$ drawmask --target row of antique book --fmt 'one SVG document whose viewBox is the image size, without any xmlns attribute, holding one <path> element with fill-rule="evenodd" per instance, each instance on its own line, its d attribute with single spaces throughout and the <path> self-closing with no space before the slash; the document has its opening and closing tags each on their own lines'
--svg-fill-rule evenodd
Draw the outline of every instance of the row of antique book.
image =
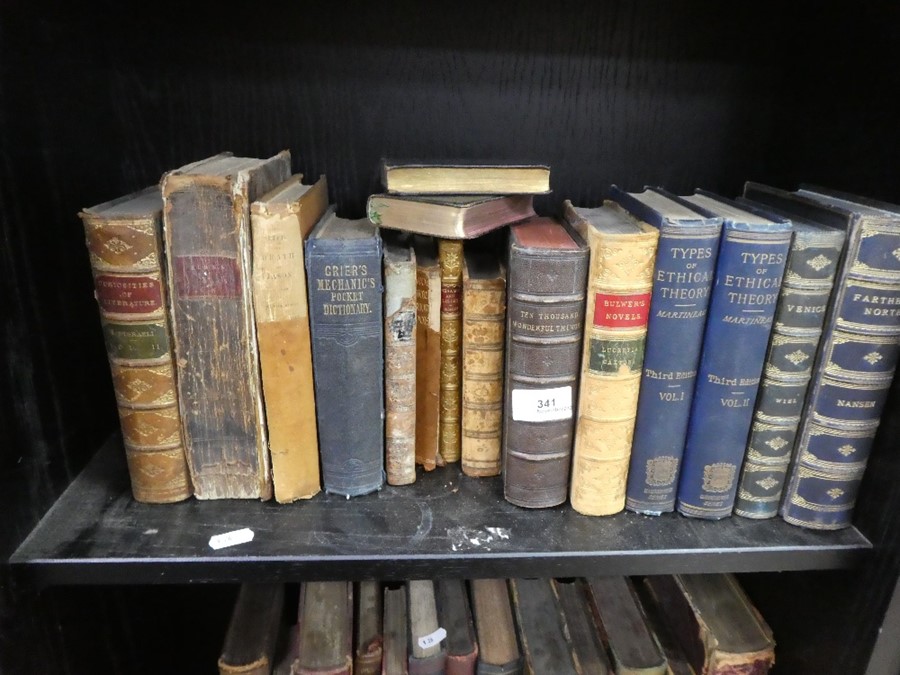
<svg viewBox="0 0 900 675">
<path fill-rule="evenodd" d="M 549 189 L 549 168 L 530 167 L 455 167 L 383 165 L 387 194 L 370 196 L 367 219 L 346 220 L 329 208 L 326 178 L 307 186 L 291 172 L 287 151 L 267 160 L 219 155 L 165 174 L 157 187 L 82 211 L 135 498 L 153 502 L 187 498 L 270 498 L 285 502 L 311 497 L 321 489 L 354 497 L 390 484 L 412 483 L 417 468 L 458 461 L 470 476 L 503 474 L 504 496 L 522 507 L 544 507 L 566 502 L 585 515 L 679 511 L 693 517 L 773 517 L 779 510 L 787 522 L 826 530 L 847 526 L 897 360 L 900 325 L 900 208 L 813 188 L 790 192 L 750 182 L 736 201 L 701 191 L 680 198 L 655 188 L 632 194 L 613 187 L 601 208 L 580 208 L 565 200 L 560 219 L 537 217 L 531 194 Z M 536 170 L 540 181 L 518 181 Z"/>
<path fill-rule="evenodd" d="M 554 675 L 662 675 L 767 673 L 776 660 L 773 633 L 732 574 L 648 576 L 644 578 L 602 577 L 570 579 L 447 579 L 398 582 L 304 582 L 297 588 L 276 583 L 242 584 L 238 593 L 218 661 L 219 675 L 319 675 L 351 672 L 358 675 L 472 675 L 476 673 Z"/>
</svg>

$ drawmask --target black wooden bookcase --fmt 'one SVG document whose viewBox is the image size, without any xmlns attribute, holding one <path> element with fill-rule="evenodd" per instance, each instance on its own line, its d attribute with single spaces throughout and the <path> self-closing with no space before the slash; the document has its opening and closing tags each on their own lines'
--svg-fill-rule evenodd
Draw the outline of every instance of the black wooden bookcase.
<svg viewBox="0 0 900 675">
<path fill-rule="evenodd" d="M 900 566 L 900 399 L 894 386 L 850 531 L 810 533 L 779 521 L 700 523 L 679 517 L 586 519 L 563 507 L 533 514 L 504 504 L 496 482 L 474 483 L 449 470 L 363 500 L 318 499 L 312 504 L 197 503 L 152 508 L 129 500 L 115 411 L 78 210 L 157 181 L 163 171 L 223 150 L 258 157 L 291 148 L 296 172 L 328 175 L 332 198 L 343 215 L 361 217 L 366 196 L 378 190 L 380 157 L 549 162 L 554 193 L 536 200 L 539 213 L 555 213 L 564 197 L 584 206 L 600 203 L 610 182 L 634 191 L 649 183 L 686 193 L 699 186 L 734 197 L 748 178 L 793 189 L 802 180 L 900 202 L 900 128 L 892 101 L 900 79 L 900 8 L 888 1 L 868 4 L 659 2 L 521 2 L 515 3 L 280 3 L 232 8 L 181 3 L 3 3 L 0 7 L 0 283 L 5 359 L 0 416 L 1 559 L 0 578 L 0 667 L 4 672 L 89 673 L 213 672 L 238 581 L 260 579 L 379 578 L 735 571 L 777 634 L 777 673 L 896 673 L 900 667 L 900 600 L 892 600 Z M 205 545 L 210 535 L 246 525 L 257 531 L 253 545 L 215 553 Z M 506 528 L 511 537 L 466 547 L 489 527 Z"/>
</svg>

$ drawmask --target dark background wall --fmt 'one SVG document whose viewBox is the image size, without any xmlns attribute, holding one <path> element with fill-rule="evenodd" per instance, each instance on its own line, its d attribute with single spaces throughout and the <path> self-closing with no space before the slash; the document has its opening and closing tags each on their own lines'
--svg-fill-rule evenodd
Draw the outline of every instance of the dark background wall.
<svg viewBox="0 0 900 675">
<path fill-rule="evenodd" d="M 38 3 L 11 0 L 0 7 L 0 285 L 4 356 L 0 412 L 0 560 L 5 560 L 117 423 L 78 210 L 158 181 L 164 171 L 223 150 L 263 157 L 289 147 L 296 172 L 328 175 L 332 199 L 344 215 L 361 216 L 367 195 L 378 190 L 380 157 L 543 162 L 552 165 L 552 194 L 537 201 L 539 212 L 553 214 L 566 197 L 581 205 L 597 205 L 611 182 L 633 191 L 652 183 L 682 194 L 700 186 L 733 197 L 747 178 L 791 188 L 805 180 L 900 202 L 897 159 L 900 148 L 896 110 L 888 101 L 900 82 L 896 48 L 900 12 L 893 2 L 825 8 L 819 3 L 601 2 L 433 3 L 401 2 L 267 3 L 230 8 L 183 3 L 63 2 Z M 173 640 L 164 620 L 175 608 L 179 640 L 206 645 L 193 658 L 204 664 L 225 627 L 218 610 L 229 603 L 216 589 L 54 589 L 38 596 L 17 587 L 4 569 L 0 574 L 0 652 L 10 672 L 158 672 L 146 645 Z M 873 596 L 835 599 L 865 616 L 856 618 L 861 646 L 842 657 L 849 673 L 863 665 L 898 568 L 895 555 L 880 560 Z M 896 527 L 876 507 L 862 504 L 874 536 L 896 543 Z M 810 596 L 832 584 L 813 575 L 776 575 L 771 584 L 811 585 Z M 890 503 L 897 488 L 883 487 Z"/>
</svg>

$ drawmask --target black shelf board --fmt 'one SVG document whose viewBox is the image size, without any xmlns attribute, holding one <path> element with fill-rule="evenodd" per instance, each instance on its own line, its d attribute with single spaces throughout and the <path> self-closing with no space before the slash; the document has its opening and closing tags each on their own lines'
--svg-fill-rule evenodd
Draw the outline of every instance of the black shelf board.
<svg viewBox="0 0 900 675">
<path fill-rule="evenodd" d="M 585 517 L 566 506 L 540 510 L 521 509 L 503 500 L 501 478 L 474 479 L 461 474 L 458 465 L 420 473 L 415 485 L 385 488 L 376 494 L 351 499 L 325 494 L 289 505 L 242 500 L 201 501 L 194 499 L 171 505 L 147 505 L 132 500 L 121 443 L 116 436 L 106 443 L 9 559 L 18 576 L 40 586 L 60 584 L 125 584 L 356 579 L 397 579 L 446 577 L 573 576 L 608 574 L 711 573 L 845 568 L 857 565 L 872 547 L 866 537 L 854 528 L 833 532 L 812 531 L 786 524 L 780 518 L 758 521 L 734 517 L 719 521 L 704 521 L 671 514 L 655 517 L 624 513 L 609 517 Z M 209 546 L 210 536 L 249 527 L 255 534 L 253 541 L 216 551 Z"/>
</svg>

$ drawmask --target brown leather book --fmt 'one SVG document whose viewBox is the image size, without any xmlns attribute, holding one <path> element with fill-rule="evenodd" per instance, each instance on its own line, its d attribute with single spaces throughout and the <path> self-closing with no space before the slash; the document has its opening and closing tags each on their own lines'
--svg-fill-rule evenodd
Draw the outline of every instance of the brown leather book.
<svg viewBox="0 0 900 675">
<path fill-rule="evenodd" d="M 564 634 L 562 620 L 551 585 L 553 580 L 545 579 L 510 579 L 510 585 L 514 609 L 524 658 L 525 672 L 531 674 L 553 673 L 555 675 L 582 675 L 581 671 L 577 669 L 570 646 Z"/>
<path fill-rule="evenodd" d="M 554 506 L 565 502 L 568 494 L 568 479 L 575 425 L 574 407 L 580 370 L 586 277 L 588 266 L 588 248 L 579 235 L 569 227 L 550 218 L 538 218 L 510 227 L 503 450 L 504 497 L 513 504 L 531 508 Z"/>
<path fill-rule="evenodd" d="M 558 604 L 563 623 L 563 631 L 570 648 L 579 675 L 608 675 L 613 671 L 609 662 L 601 636 L 591 611 L 584 579 L 559 580 L 553 579 L 552 588 Z"/>
<path fill-rule="evenodd" d="M 443 675 L 446 667 L 446 650 L 442 642 L 447 631 L 439 624 L 434 582 L 430 580 L 412 580 L 407 583 L 409 640 L 409 654 L 408 665 L 410 675 Z"/>
<path fill-rule="evenodd" d="M 363 581 L 355 585 L 354 599 L 356 606 L 354 675 L 380 675 L 382 668 L 383 644 L 383 595 L 381 584 L 376 581 Z"/>
<path fill-rule="evenodd" d="M 446 666 L 446 675 L 474 675 L 477 663 L 478 647 L 466 582 L 459 579 L 440 579 L 435 582 L 438 612 L 440 625 L 447 631 L 446 644 L 447 657 Z"/>
<path fill-rule="evenodd" d="M 138 501 L 152 503 L 176 502 L 188 498 L 192 492 L 182 439 L 168 310 L 166 282 L 163 277 L 162 198 L 158 187 L 154 186 L 87 209 L 79 214 L 84 227 L 94 284 L 118 408 L 133 496 Z"/>
<path fill-rule="evenodd" d="M 386 586 L 384 592 L 384 653 L 381 673 L 384 675 L 408 675 L 408 634 L 407 593 L 405 584 L 397 587 Z"/>
<path fill-rule="evenodd" d="M 477 672 L 486 675 L 517 675 L 522 673 L 522 658 L 506 579 L 476 579 L 469 582 L 479 650 Z"/>
<path fill-rule="evenodd" d="M 298 654 L 292 665 L 291 675 L 350 675 L 353 671 L 352 644 L 353 609 L 352 583 L 343 581 L 308 582 L 301 585 L 298 609 Z"/>
<path fill-rule="evenodd" d="M 280 634 L 284 599 L 284 585 L 276 583 L 258 584 L 246 584 L 241 585 L 232 613 L 218 662 L 219 675 L 270 675 L 275 664 L 275 654 Z"/>
<path fill-rule="evenodd" d="M 441 275 L 435 240 L 425 237 L 414 237 L 414 246 L 417 264 L 416 281 L 416 306 L 417 310 L 416 345 L 416 463 L 422 465 L 426 471 L 432 471 L 442 460 L 439 453 L 441 346 L 440 324 L 441 320 Z"/>
<path fill-rule="evenodd" d="M 503 406 L 503 386 L 506 304 L 506 277 L 504 268 L 493 253 L 479 251 L 466 251 L 464 257 L 463 278 L 461 444 L 461 466 L 464 473 L 474 477 L 499 475 L 501 468 L 501 449 Z"/>
<path fill-rule="evenodd" d="M 161 183 L 164 203 L 163 220 L 169 263 L 168 269 L 180 410 L 182 415 L 185 449 L 195 494 L 200 499 L 239 498 L 270 499 L 272 491 L 256 333 L 251 292 L 250 204 L 290 177 L 290 153 L 284 151 L 269 159 L 242 158 L 221 154 L 164 174 Z"/>
<path fill-rule="evenodd" d="M 696 672 L 705 675 L 762 675 L 768 672 L 775 662 L 775 642 L 771 630 L 744 592 L 732 574 L 698 574 L 694 575 L 667 575 L 648 577 L 644 581 L 660 612 L 679 641 L 690 664 Z"/>
<path fill-rule="evenodd" d="M 588 586 L 594 615 L 606 639 L 616 673 L 624 675 L 667 675 L 667 665 L 665 657 L 647 621 L 630 579 L 622 576 L 588 578 Z"/>
<path fill-rule="evenodd" d="M 385 465 L 387 482 L 391 485 L 406 485 L 415 482 L 416 424 L 416 282 L 417 269 L 415 251 L 399 237 L 384 236 L 384 250 L 383 267 L 384 279 L 385 421 Z"/>
<path fill-rule="evenodd" d="M 459 461 L 461 456 L 461 310 L 463 247 L 462 241 L 441 239 L 437 242 L 441 272 L 441 353 L 440 386 L 439 451 L 444 461 L 449 463 Z"/>
<path fill-rule="evenodd" d="M 309 498 L 320 492 L 319 462 L 306 275 L 304 263 L 304 239 L 328 207 L 327 183 L 324 175 L 312 186 L 302 184 L 302 177 L 298 174 L 251 204 L 251 225 L 253 244 L 253 298 L 275 499 L 282 504 Z"/>
<path fill-rule="evenodd" d="M 578 410 L 570 491 L 571 504 L 575 510 L 586 515 L 609 515 L 624 510 L 626 487 L 649 314 L 653 272 L 659 232 L 657 228 L 638 220 L 611 201 L 596 209 L 577 208 L 568 199 L 564 203 L 564 217 L 581 235 L 591 248 Z"/>
<path fill-rule="evenodd" d="M 382 180 L 387 191 L 391 193 L 411 194 L 492 195 L 537 194 L 550 192 L 550 167 L 545 165 L 518 165 L 409 162 L 386 158 L 382 164 Z"/>
</svg>

